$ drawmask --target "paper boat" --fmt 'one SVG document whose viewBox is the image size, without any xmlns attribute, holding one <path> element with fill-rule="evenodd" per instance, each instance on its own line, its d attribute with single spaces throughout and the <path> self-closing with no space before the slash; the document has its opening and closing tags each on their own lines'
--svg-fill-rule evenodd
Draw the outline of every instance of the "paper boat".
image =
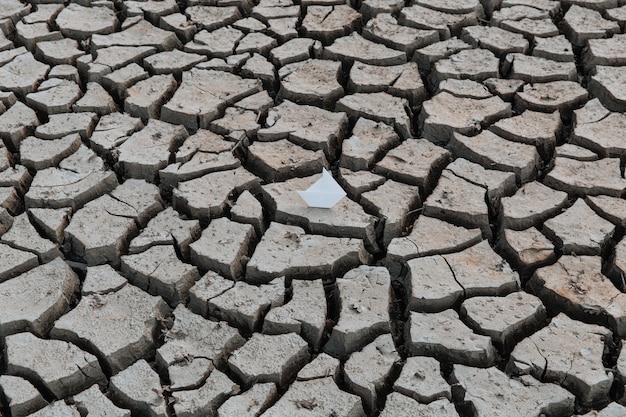
<svg viewBox="0 0 626 417">
<path fill-rule="evenodd" d="M 325 169 L 323 169 L 322 177 L 312 185 L 305 191 L 296 190 L 302 199 L 306 202 L 309 207 L 324 208 L 331 208 L 346 195 L 345 191 L 342 188 L 334 179 L 330 173 Z"/>
</svg>

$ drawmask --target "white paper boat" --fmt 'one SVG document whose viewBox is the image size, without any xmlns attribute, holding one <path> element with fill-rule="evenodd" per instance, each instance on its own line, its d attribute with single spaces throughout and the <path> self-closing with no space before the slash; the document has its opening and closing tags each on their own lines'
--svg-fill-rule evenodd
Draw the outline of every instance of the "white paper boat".
<svg viewBox="0 0 626 417">
<path fill-rule="evenodd" d="M 334 179 L 330 173 L 325 169 L 323 169 L 322 177 L 312 185 L 305 191 L 296 190 L 302 199 L 306 202 L 309 207 L 324 208 L 331 208 L 346 195 L 345 191 L 342 188 Z"/>
</svg>

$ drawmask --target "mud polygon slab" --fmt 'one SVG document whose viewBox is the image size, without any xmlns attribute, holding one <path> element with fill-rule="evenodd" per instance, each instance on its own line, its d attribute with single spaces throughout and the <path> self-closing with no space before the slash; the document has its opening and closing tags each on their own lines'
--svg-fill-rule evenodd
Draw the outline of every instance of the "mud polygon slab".
<svg viewBox="0 0 626 417">
<path fill-rule="evenodd" d="M 3 300 L 3 310 L 0 320 L 0 327 L 5 335 L 28 330 L 41 337 L 48 332 L 52 326 L 54 321 L 64 314 L 69 308 L 69 302 L 73 293 L 78 290 L 78 277 L 60 257 L 53 261 L 35 268 L 13 279 L 0 283 L 0 300 Z"/>
<path fill-rule="evenodd" d="M 359 351 L 351 354 L 344 366 L 344 371 L 347 384 L 350 390 L 361 396 L 366 409 L 373 410 L 377 410 L 378 392 L 385 383 L 389 383 L 393 367 L 400 358 L 393 342 L 391 335 L 386 334 L 378 337 L 372 342 Z"/>
<path fill-rule="evenodd" d="M 340 140 L 344 137 L 348 122 L 348 118 L 344 112 L 332 112 L 311 106 L 296 104 L 286 100 L 269 111 L 266 122 L 267 127 L 260 129 L 257 133 L 258 140 L 265 141 L 273 141 L 285 138 L 307 149 L 315 150 L 323 149 L 328 157 L 335 155 L 338 150 Z"/>
<path fill-rule="evenodd" d="M 533 56 L 535 56 L 562 62 L 574 62 L 574 57 L 573 48 L 571 44 L 564 35 L 559 35 L 557 36 L 544 38 L 538 37 L 535 38 L 535 46 L 533 49 Z"/>
<path fill-rule="evenodd" d="M 27 207 L 43 207 L 54 208 L 71 207 L 75 209 L 115 188 L 118 184 L 115 174 L 111 171 L 97 170 L 90 172 L 78 172 L 60 168 L 48 168 L 37 173 L 25 197 L 25 203 Z"/>
<path fill-rule="evenodd" d="M 78 41 L 71 39 L 64 39 L 60 40 L 56 40 L 43 42 L 38 42 L 36 46 L 36 56 L 43 60 L 45 62 L 54 65 L 60 65 L 65 64 L 74 65 L 78 57 L 84 55 L 83 51 L 79 49 Z"/>
<path fill-rule="evenodd" d="M 544 230 L 547 235 L 553 238 L 561 248 L 564 253 L 578 255 L 599 255 L 610 239 L 615 229 L 613 224 L 599 216 L 580 198 L 569 208 L 563 213 L 551 219 L 547 220 L 544 224 Z M 585 221 L 581 223 L 581 219 L 585 219 Z"/>
<path fill-rule="evenodd" d="M 269 55 L 271 62 L 277 67 L 281 67 L 295 62 L 302 61 L 312 58 L 312 54 L 315 41 L 309 38 L 297 38 L 288 40 L 288 41 L 272 50 Z"/>
<path fill-rule="evenodd" d="M 413 416 L 422 416 L 435 415 L 443 417 L 459 417 L 453 403 L 445 399 L 436 400 L 428 404 L 422 404 L 412 399 L 405 395 L 400 394 L 396 392 L 392 392 L 387 398 L 384 408 L 380 414 L 380 417 L 392 417 L 404 413 L 408 413 Z"/>
<path fill-rule="evenodd" d="M 159 108 L 167 96 L 169 96 L 176 89 L 177 84 L 173 76 L 169 75 L 156 75 L 152 77 L 138 82 L 126 91 L 127 96 L 124 103 L 124 110 L 133 116 L 143 118 L 141 119 L 157 118 L 159 113 Z"/>
<path fill-rule="evenodd" d="M 93 112 L 100 116 L 112 113 L 118 108 L 113 99 L 105 89 L 99 84 L 95 82 L 89 82 L 87 85 L 87 90 L 83 96 L 72 105 L 72 110 L 76 112 Z"/>
<path fill-rule="evenodd" d="M 39 263 L 36 255 L 32 253 L 14 248 L 5 244 L 1 244 L 3 256 L 0 262 L 0 282 L 4 282 L 33 268 L 37 267 Z"/>
<path fill-rule="evenodd" d="M 244 36 L 239 42 L 235 51 L 236 54 L 257 53 L 266 56 L 274 47 L 278 46 L 276 39 L 262 33 L 256 32 L 251 32 Z"/>
<path fill-rule="evenodd" d="M 579 256 L 565 255 L 558 260 L 556 264 L 538 269 L 533 275 L 529 283 L 529 288 L 542 299 L 543 303 L 557 306 L 560 310 L 577 319 L 592 323 L 605 323 L 607 320 L 618 336 L 625 333 L 624 323 L 625 319 L 626 299 L 623 295 L 601 271 L 601 258 L 596 256 Z"/>
<path fill-rule="evenodd" d="M 306 234 L 301 227 L 284 225 L 277 223 L 272 223 L 262 238 L 246 267 L 246 281 L 251 282 L 267 282 L 277 277 L 284 276 L 292 277 L 296 276 L 300 279 L 310 279 L 334 275 L 338 274 L 359 263 L 360 257 L 363 250 L 363 242 L 358 239 L 327 237 L 319 235 Z M 288 256 L 278 256 L 281 252 L 290 254 Z"/>
<path fill-rule="evenodd" d="M 96 265 L 108 262 L 117 263 L 129 236 L 137 230 L 133 219 L 128 214 L 126 205 L 106 195 L 90 202 L 76 212 L 65 231 L 65 237 L 75 255 L 90 265 Z"/>
<path fill-rule="evenodd" d="M 371 65 L 359 62 L 350 69 L 350 78 L 348 82 L 348 91 L 368 93 L 384 91 L 396 96 L 406 98 L 413 107 L 420 103 L 427 97 L 427 93 L 415 62 L 410 62 L 403 65 L 383 66 Z"/>
<path fill-rule="evenodd" d="M 124 46 L 137 47 L 146 46 L 153 47 L 161 51 L 174 49 L 179 43 L 175 34 L 158 28 L 144 20 L 140 20 L 139 22 L 119 32 L 113 33 L 106 35 L 94 34 L 91 38 L 91 46 L 93 50 L 114 46 Z"/>
<path fill-rule="evenodd" d="M 457 253 L 443 255 L 454 274 L 455 280 L 463 287 L 465 297 L 482 296 L 502 296 L 519 290 L 520 283 L 518 273 L 512 270 L 508 263 L 491 248 L 488 241 L 484 241 L 476 245 Z"/>
<path fill-rule="evenodd" d="M 166 167 L 172 153 L 184 140 L 188 135 L 187 131 L 181 125 L 174 125 L 153 119 L 147 124 L 145 128 L 129 137 L 119 148 L 119 163 L 124 173 L 131 178 L 136 178 L 145 179 L 149 181 L 155 181 L 159 170 Z"/>
<path fill-rule="evenodd" d="M 100 154 L 106 154 L 124 142 L 130 136 L 135 132 L 145 127 L 139 118 L 134 118 L 122 113 L 113 113 L 100 118 L 88 142 L 94 150 Z"/>
<path fill-rule="evenodd" d="M 313 175 L 321 172 L 323 168 L 330 168 L 322 150 L 313 151 L 305 149 L 285 139 L 271 142 L 258 141 L 248 147 L 248 157 L 247 161 L 251 170 L 257 173 L 269 183 L 280 181 L 285 181 L 294 177 L 301 177 Z"/>
<path fill-rule="evenodd" d="M 449 146 L 455 155 L 479 164 L 486 168 L 514 172 L 516 176 L 522 183 L 527 182 L 535 178 L 540 167 L 540 158 L 539 154 L 534 146 L 507 140 L 490 131 L 484 131 L 473 137 L 465 136 L 457 132 L 453 133 Z"/>
<path fill-rule="evenodd" d="M 429 71 L 432 64 L 451 55 L 459 52 L 463 50 L 472 49 L 471 45 L 455 37 L 439 42 L 437 42 L 423 48 L 418 49 L 414 55 L 413 59 L 417 62 L 419 69 L 425 71 Z"/>
<path fill-rule="evenodd" d="M 434 64 L 434 68 L 430 75 L 431 83 L 435 85 L 442 81 L 450 78 L 455 79 L 467 79 L 480 82 L 490 78 L 497 78 L 499 75 L 499 60 L 490 50 L 477 48 L 475 49 L 466 49 L 438 61 Z"/>
<path fill-rule="evenodd" d="M 163 16 L 172 14 L 178 11 L 178 5 L 174 0 L 156 1 L 151 1 L 144 1 L 146 2 L 134 1 L 125 2 L 127 17 L 136 16 L 145 17 L 145 19 L 156 25 L 158 22 L 160 17 Z"/>
<path fill-rule="evenodd" d="M 343 97 L 337 103 L 336 110 L 345 112 L 352 117 L 363 117 L 393 125 L 401 137 L 406 138 L 411 135 L 411 123 L 407 110 L 408 104 L 406 100 L 383 92 L 377 93 L 357 93 Z"/>
<path fill-rule="evenodd" d="M 242 346 L 245 342 L 236 329 L 223 322 L 210 321 L 189 311 L 186 307 L 180 305 L 173 311 L 174 319 L 173 327 L 164 334 L 165 343 L 157 349 L 156 360 L 158 367 L 169 374 L 172 390 L 190 389 L 200 384 L 216 366 L 225 366 L 227 358 L 234 350 Z"/>
<path fill-rule="evenodd" d="M 74 39 L 83 40 L 88 38 L 94 34 L 111 34 L 118 26 L 118 21 L 114 11 L 106 7 L 85 7 L 79 4 L 71 4 L 64 8 L 55 19 L 57 25 L 63 35 Z"/>
<path fill-rule="evenodd" d="M 93 386 L 77 395 L 72 396 L 76 408 L 79 410 L 85 410 L 93 415 L 101 417 L 107 416 L 114 417 L 130 417 L 130 412 L 131 411 L 119 408 L 113 404 L 113 402 L 101 392 L 99 386 L 94 384 Z"/>
<path fill-rule="evenodd" d="M 326 322 L 326 305 L 324 288 L 321 280 L 308 281 L 298 280 L 292 281 L 292 295 L 290 300 L 286 304 L 271 309 L 265 317 L 263 327 L 263 333 L 268 334 L 280 334 L 292 332 L 297 333 L 309 343 L 314 349 L 318 349 L 322 338 Z"/>
<path fill-rule="evenodd" d="M 306 8 L 306 15 L 302 22 L 302 29 L 306 37 L 322 41 L 326 45 L 330 44 L 336 39 L 350 34 L 360 22 L 361 18 L 360 14 L 347 4 L 341 4 L 336 6 L 332 6 L 312 5 Z"/>
<path fill-rule="evenodd" d="M 556 259 L 556 255 L 554 251 L 554 244 L 540 232 L 536 228 L 532 227 L 523 231 L 519 231 L 508 229 L 504 230 L 500 243 L 504 255 L 511 260 L 513 267 L 520 269 L 522 271 L 545 265 L 550 263 Z"/>
<path fill-rule="evenodd" d="M 110 383 L 110 388 L 114 401 L 125 407 L 141 410 L 144 413 L 152 417 L 166 417 L 165 399 L 158 395 L 162 393 L 162 387 L 158 375 L 143 358 L 132 365 L 112 377 Z"/>
<path fill-rule="evenodd" d="M 201 28 L 211 31 L 230 24 L 242 17 L 237 7 L 231 6 L 222 7 L 198 5 L 194 5 L 189 7 L 185 10 L 185 14 L 189 17 L 189 21 L 197 25 Z"/>
<path fill-rule="evenodd" d="M 215 369 L 198 389 L 180 391 L 176 391 L 173 396 L 174 404 L 173 408 L 175 413 L 179 416 L 202 416 L 213 415 L 218 406 L 231 396 L 235 394 L 239 391 L 239 386 L 232 381 L 223 373 Z"/>
<path fill-rule="evenodd" d="M 223 27 L 210 32 L 203 30 L 197 33 L 192 41 L 188 42 L 184 47 L 184 52 L 196 55 L 209 55 L 219 58 L 226 58 L 234 53 L 237 43 L 245 34 L 240 30 L 230 27 Z M 190 69 L 195 65 L 190 65 Z M 185 65 L 186 67 L 188 63 L 187 60 Z M 206 62 L 206 59 L 201 60 Z"/>
<path fill-rule="evenodd" d="M 289 64 L 279 69 L 279 76 L 281 80 L 281 88 L 279 92 L 279 96 L 292 101 L 312 105 L 316 105 L 328 108 L 332 107 L 337 99 L 341 97 L 344 93 L 343 88 L 338 81 L 341 71 L 341 63 L 335 61 L 321 60 L 308 60 L 300 62 Z"/>
<path fill-rule="evenodd" d="M 316 379 L 308 381 L 297 381 L 293 383 L 285 394 L 275 404 L 262 414 L 263 417 L 282 417 L 286 415 L 295 417 L 326 416 L 332 413 L 348 417 L 361 417 L 365 416 L 360 397 L 343 391 L 338 388 L 331 376 L 326 378 Z"/>
<path fill-rule="evenodd" d="M 363 36 L 375 42 L 381 43 L 391 48 L 403 51 L 407 54 L 407 57 L 412 57 L 416 49 L 424 47 L 435 42 L 439 41 L 439 33 L 435 30 L 418 29 L 410 26 L 399 25 L 395 17 L 390 14 L 383 13 L 368 21 L 363 30 Z"/>
<path fill-rule="evenodd" d="M 255 333 L 242 347 L 236 350 L 228 360 L 229 368 L 247 383 L 254 382 L 273 382 L 284 388 L 287 383 L 309 359 L 308 344 L 299 336 L 294 333 L 290 333 L 282 335 L 267 335 Z"/>
<path fill-rule="evenodd" d="M 208 271 L 204 276 L 199 279 L 189 291 L 189 302 L 187 304 L 191 311 L 204 317 L 208 317 L 209 313 L 209 300 L 218 296 L 235 286 L 235 282 L 227 279 L 212 271 Z"/>
<path fill-rule="evenodd" d="M 489 204 L 495 207 L 499 205 L 501 198 L 514 194 L 517 189 L 515 173 L 510 172 L 506 172 L 493 169 L 486 169 L 482 166 L 462 158 L 458 158 L 446 166 L 446 170 L 453 174 L 485 189 Z"/>
<path fill-rule="evenodd" d="M 488 49 L 499 57 L 509 53 L 526 53 L 529 48 L 529 42 L 520 34 L 516 34 L 497 27 L 489 26 L 470 26 L 462 29 L 461 39 L 475 47 L 479 47 Z"/>
<path fill-rule="evenodd" d="M 35 130 L 35 136 L 44 139 L 57 139 L 78 132 L 83 140 L 87 140 L 91 135 L 97 121 L 97 115 L 94 113 L 62 113 L 60 114 L 54 114 L 50 115 L 47 123 L 38 126 Z"/>
<path fill-rule="evenodd" d="M 441 40 L 446 40 L 454 36 L 460 36 L 462 28 L 468 26 L 476 25 L 480 16 L 473 12 L 456 14 L 457 13 L 449 13 L 423 6 L 418 4 L 414 4 L 401 10 L 398 20 L 400 24 L 420 29 L 437 30 Z"/>
<path fill-rule="evenodd" d="M 585 68 L 592 71 L 597 65 L 604 66 L 623 66 L 626 62 L 626 56 L 624 53 L 624 49 L 626 46 L 626 35 L 621 35 L 617 34 L 610 39 L 590 39 L 588 42 L 588 48 L 584 56 Z"/>
<path fill-rule="evenodd" d="M 245 189 L 253 189 L 259 186 L 260 180 L 255 176 L 242 168 L 218 172 L 210 173 L 198 178 L 181 182 L 176 187 L 173 192 L 173 205 L 174 209 L 190 214 L 194 218 L 202 220 L 208 220 L 212 217 L 215 217 L 224 212 L 226 205 L 233 194 L 238 194 Z"/>
<path fill-rule="evenodd" d="M 198 220 L 188 220 L 181 218 L 179 214 L 169 206 L 153 218 L 141 232 L 141 233 L 130 242 L 129 249 L 129 253 L 137 253 L 156 245 L 162 245 L 175 244 L 184 255 L 189 253 L 189 244 L 200 236 L 201 230 Z"/>
<path fill-rule="evenodd" d="M 560 213 L 562 208 L 568 203 L 568 197 L 566 192 L 554 190 L 548 187 L 539 182 L 535 181 L 526 184 L 519 189 L 514 196 L 506 197 L 501 200 L 502 204 L 501 210 L 503 227 L 516 230 L 524 230 L 534 225 L 536 226 L 554 216 Z"/>
<path fill-rule="evenodd" d="M 407 263 L 409 271 L 407 275 L 407 288 L 409 291 L 409 298 L 408 303 L 410 311 L 425 312 L 440 312 L 453 307 L 464 295 L 464 290 L 455 279 L 454 275 L 452 270 L 444 258 L 439 255 L 421 257 L 409 260 Z"/>
<path fill-rule="evenodd" d="M 175 32 L 182 41 L 187 42 L 192 39 L 197 30 L 196 26 L 191 24 L 186 15 L 179 13 L 172 13 L 158 17 L 159 23 L 159 27 L 163 29 Z"/>
<path fill-rule="evenodd" d="M 41 339 L 29 333 L 20 333 L 6 337 L 6 351 L 7 373 L 20 376 L 37 381 L 42 384 L 57 398 L 63 398 L 81 391 L 95 383 L 103 383 L 105 378 L 96 357 L 70 343 L 58 340 L 49 340 Z"/>
<path fill-rule="evenodd" d="M 22 155 L 20 162 L 29 169 L 40 170 L 53 166 L 58 166 L 59 162 L 77 150 L 82 143 L 79 134 L 72 134 L 59 139 L 49 140 L 40 139 L 30 136 L 24 139 L 20 145 L 20 151 Z"/>
<path fill-rule="evenodd" d="M 530 56 L 519 53 L 513 54 L 508 54 L 505 59 L 505 66 L 508 70 L 508 76 L 512 78 L 519 79 L 529 83 L 542 83 L 554 81 L 577 81 L 578 77 L 575 62 L 560 62 L 536 56 Z"/>
<path fill-rule="evenodd" d="M 165 189 L 177 187 L 180 182 L 186 181 L 198 178 L 210 173 L 233 170 L 241 166 L 241 162 L 234 156 L 231 150 L 235 145 L 231 142 L 227 142 L 228 146 L 218 150 L 213 151 L 209 146 L 194 149 L 191 154 L 187 154 L 187 149 L 183 150 L 184 144 L 177 153 L 177 157 L 178 161 L 159 171 L 160 186 Z M 208 139 L 207 135 L 202 136 Z"/>
<path fill-rule="evenodd" d="M 144 357 L 157 347 L 153 336 L 159 327 L 157 317 L 165 317 L 169 309 L 163 300 L 159 297 L 154 297 L 131 285 L 126 284 L 120 289 L 111 293 L 83 295 L 79 304 L 70 312 L 57 320 L 51 333 L 53 337 L 89 346 L 95 352 L 102 358 L 111 372 L 117 372 L 128 367 L 137 360 Z M 116 274 L 116 272 L 110 271 L 108 273 Z"/>
<path fill-rule="evenodd" d="M 620 177 L 619 158 L 607 158 L 595 161 L 580 161 L 568 158 L 560 157 L 556 159 L 554 168 L 546 175 L 544 183 L 552 188 L 563 191 L 578 196 L 583 197 L 587 195 L 607 195 L 617 197 L 621 195 L 626 188 L 626 180 Z"/>
<path fill-rule="evenodd" d="M 373 65 L 395 65 L 404 64 L 407 59 L 405 52 L 393 50 L 383 45 L 367 40 L 357 33 L 353 32 L 348 36 L 338 38 L 329 46 L 324 48 L 324 56 L 326 59 L 339 60 L 348 64 L 358 61 Z"/>
<path fill-rule="evenodd" d="M 444 170 L 441 175 L 437 184 L 433 191 L 423 203 L 423 214 L 430 217 L 435 217 L 441 220 L 471 229 L 480 228 L 483 234 L 490 236 L 488 209 L 485 198 L 486 190 L 483 188 L 455 175 L 450 171 Z"/>
<path fill-rule="evenodd" d="M 116 292 L 126 285 L 128 281 L 120 275 L 109 265 L 100 265 L 102 266 L 88 267 L 87 269 L 81 290 L 81 295 L 90 295 L 97 294 L 101 295 Z"/>
<path fill-rule="evenodd" d="M 352 136 L 342 141 L 342 152 L 340 162 L 341 166 L 354 170 L 362 170 L 371 168 L 375 161 L 381 158 L 386 151 L 400 144 L 400 140 L 398 136 L 391 127 L 381 122 L 377 122 L 363 118 L 359 118 L 354 126 Z"/>
<path fill-rule="evenodd" d="M 505 413 L 513 415 L 531 415 L 545 412 L 552 415 L 564 416 L 573 412 L 575 398 L 573 394 L 556 384 L 538 382 L 529 377 L 514 379 L 496 368 L 480 369 L 462 366 L 455 366 L 453 377 L 461 391 L 462 398 L 470 403 L 480 416 L 494 416 L 498 413 Z M 486 395 L 496 388 L 502 395 Z"/>
<path fill-rule="evenodd" d="M 626 111 L 626 90 L 624 87 L 624 80 L 626 80 L 626 71 L 623 67 L 597 66 L 595 75 L 591 78 L 589 86 L 591 93 L 597 96 L 606 107 L 611 110 L 622 112 Z"/>
<path fill-rule="evenodd" d="M 411 215 L 420 205 L 419 187 L 405 184 L 391 180 L 387 181 L 374 190 L 366 192 L 361 195 L 360 203 L 366 208 L 384 219 L 383 245 L 388 245 L 391 240 L 404 234 Z"/>
<path fill-rule="evenodd" d="M 538 83 L 530 85 L 525 85 L 522 90 L 516 93 L 515 98 L 515 105 L 521 109 L 528 109 L 541 112 L 547 112 L 551 113 L 556 110 L 567 113 L 571 111 L 576 107 L 586 102 L 588 97 L 588 92 L 578 83 L 571 81 L 554 81 L 546 83 Z"/>
<path fill-rule="evenodd" d="M 553 37 L 559 35 L 559 28 L 553 23 L 551 19 L 545 18 L 541 19 L 523 18 L 519 20 L 505 20 L 500 23 L 500 27 L 501 27 L 512 32 L 519 33 L 532 40 L 539 38 Z"/>
<path fill-rule="evenodd" d="M 616 225 L 623 225 L 626 220 L 626 203 L 620 198 L 605 196 L 589 196 L 584 201 L 599 215 Z"/>
<path fill-rule="evenodd" d="M 515 372 L 523 374 L 530 374 L 539 379 L 558 382 L 578 396 L 583 404 L 591 404 L 606 401 L 610 387 L 613 381 L 613 375 L 607 372 L 602 364 L 602 354 L 606 338 L 613 336 L 610 331 L 600 326 L 577 322 L 561 313 L 553 319 L 550 324 L 521 342 L 514 349 L 508 366 Z"/>
<path fill-rule="evenodd" d="M 0 137 L 16 149 L 18 149 L 21 141 L 31 133 L 40 123 L 35 111 L 21 102 L 17 102 L 11 106 L 8 110 L 0 115 Z"/>
<path fill-rule="evenodd" d="M 447 92 L 458 97 L 479 99 L 490 98 L 492 95 L 486 86 L 478 82 L 467 79 L 462 79 L 460 80 L 452 78 L 447 78 L 438 84 L 438 88 L 437 92 Z"/>
<path fill-rule="evenodd" d="M 0 68 L 0 86 L 4 90 L 9 90 L 21 96 L 34 92 L 37 86 L 46 76 L 49 71 L 50 66 L 36 60 L 32 54 L 29 52 L 18 56 Z"/>
<path fill-rule="evenodd" d="M 194 65 L 207 60 L 207 57 L 197 54 L 185 52 L 177 49 L 172 49 L 174 50 L 161 52 L 144 58 L 143 63 L 151 73 L 157 74 L 178 73 L 191 69 Z"/>
<path fill-rule="evenodd" d="M 229 417 L 252 417 L 257 416 L 271 405 L 273 400 L 277 394 L 277 388 L 275 384 L 271 383 L 256 383 L 249 390 L 245 392 L 230 398 L 219 407 L 218 412 L 218 416 Z"/>
<path fill-rule="evenodd" d="M 173 246 L 157 245 L 139 254 L 121 256 L 121 269 L 131 282 L 149 293 L 163 297 L 170 305 L 175 305 L 187 299 L 189 289 L 200 276 L 196 267 L 182 262 L 178 258 Z"/>
<path fill-rule="evenodd" d="M 480 229 L 467 229 L 441 220 L 436 218 L 422 215 L 416 220 L 410 233 L 408 236 L 393 239 L 387 249 L 388 259 L 394 259 L 400 257 L 406 259 L 410 259 L 425 256 L 455 252 L 474 245 L 482 240 L 482 235 Z"/>
<path fill-rule="evenodd" d="M 411 312 L 409 322 L 405 331 L 410 356 L 429 356 L 441 361 L 451 362 L 457 364 L 465 364 L 470 366 L 487 367 L 494 363 L 496 351 L 489 337 L 476 334 L 464 325 L 454 310 L 446 310 L 440 313 L 423 313 Z"/>
<path fill-rule="evenodd" d="M 41 263 L 49 262 L 57 257 L 61 257 L 62 253 L 59 249 L 58 245 L 40 236 L 37 230 L 30 221 L 27 214 L 25 213 L 15 217 L 12 225 L 8 231 L 2 235 L 2 242 L 6 243 L 17 249 L 24 250 L 36 254 Z"/>
<path fill-rule="evenodd" d="M 465 135 L 479 132 L 483 125 L 488 125 L 511 115 L 511 105 L 498 97 L 493 97 L 479 100 L 470 98 L 456 97 L 446 92 L 438 94 L 431 99 L 423 103 L 423 107 L 419 117 L 420 123 L 423 127 L 422 136 L 427 139 L 438 144 L 447 144 L 454 131 Z"/>
<path fill-rule="evenodd" d="M 524 336 L 540 329 L 546 318 L 546 310 L 539 298 L 524 292 L 516 292 L 503 297 L 475 297 L 465 300 L 461 306 L 461 315 L 466 317 L 468 325 L 477 332 L 491 337 L 493 342 L 501 346 L 510 347 Z"/>
<path fill-rule="evenodd" d="M 599 11 L 593 10 L 574 4 L 568 10 L 563 19 L 564 27 L 566 34 L 573 44 L 577 46 L 584 46 L 586 41 L 592 39 L 603 38 L 615 33 L 619 33 L 620 28 L 617 22 L 604 19 Z"/>
<path fill-rule="evenodd" d="M 360 349 L 380 335 L 390 331 L 390 324 L 389 309 L 391 282 L 389 273 L 384 267 L 372 267 L 363 265 L 347 272 L 343 277 L 337 279 L 338 296 L 340 300 L 341 309 L 338 322 L 333 329 L 329 340 L 324 348 L 325 352 L 337 357 L 344 358 L 351 353 Z"/>
<path fill-rule="evenodd" d="M 436 177 L 441 171 L 450 158 L 450 152 L 443 148 L 435 145 L 429 141 L 424 139 L 416 139 L 410 138 L 388 152 L 382 160 L 376 164 L 374 172 L 384 175 L 397 181 L 419 186 L 423 192 L 427 192 L 432 189 L 436 181 Z"/>
<path fill-rule="evenodd" d="M 404 3 L 398 0 L 364 0 L 360 7 L 359 11 L 367 21 L 368 20 L 381 13 L 390 13 L 392 14 L 399 11 L 404 7 Z"/>
<path fill-rule="evenodd" d="M 412 398 L 416 401 L 423 403 L 430 403 L 439 399 L 445 398 L 449 400 L 452 398 L 450 387 L 441 374 L 441 366 L 435 359 L 428 357 L 408 357 L 398 378 L 393 385 L 394 391 L 405 395 Z"/>
<path fill-rule="evenodd" d="M 235 326 L 251 332 L 258 328 L 265 312 L 271 307 L 275 307 L 283 304 L 285 291 L 284 278 L 277 278 L 266 284 L 255 286 L 239 280 L 232 287 L 228 288 L 226 279 L 213 277 L 213 282 L 204 281 L 203 285 L 209 284 L 209 288 L 205 288 L 201 293 L 211 293 L 212 298 L 208 298 L 208 312 L 210 316 L 226 321 Z M 221 292 L 216 296 L 212 296 L 218 291 L 214 291 L 210 288 L 217 286 Z"/>
<path fill-rule="evenodd" d="M 542 156 L 550 154 L 553 150 L 562 128 L 562 123 L 559 112 L 555 112 L 550 114 L 527 110 L 516 116 L 499 120 L 489 128 L 489 130 L 506 139 L 517 142 L 535 145 Z"/>
<path fill-rule="evenodd" d="M 365 192 L 370 191 L 383 184 L 386 180 L 384 177 L 369 171 L 354 171 L 344 168 L 340 168 L 340 184 L 347 193 L 349 197 L 358 200 L 361 194 Z"/>
<path fill-rule="evenodd" d="M 207 229 L 203 230 L 201 237 L 190 245 L 190 252 L 192 262 L 204 270 L 208 269 L 213 270 L 228 278 L 235 279 L 241 278 L 243 271 L 243 257 L 247 255 L 250 246 L 252 242 L 256 238 L 254 230 L 252 226 L 233 222 L 223 218 L 211 221 Z"/>
</svg>

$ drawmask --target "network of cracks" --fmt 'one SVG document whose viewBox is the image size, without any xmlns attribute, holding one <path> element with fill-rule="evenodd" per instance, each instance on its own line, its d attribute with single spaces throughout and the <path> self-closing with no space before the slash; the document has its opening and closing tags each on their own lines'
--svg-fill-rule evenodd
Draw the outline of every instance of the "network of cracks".
<svg viewBox="0 0 626 417">
<path fill-rule="evenodd" d="M 626 415 L 626 355 L 621 344 L 626 335 L 626 159 L 626 0 L 279 0 L 17 1 L 0 1 L 0 416 L 238 417 L 253 416 L 355 417 L 436 416 L 454 417 L 559 416 L 614 417 Z M 348 195 L 330 209 L 308 207 L 298 194 L 320 179 L 323 169 L 329 170 Z"/>
</svg>

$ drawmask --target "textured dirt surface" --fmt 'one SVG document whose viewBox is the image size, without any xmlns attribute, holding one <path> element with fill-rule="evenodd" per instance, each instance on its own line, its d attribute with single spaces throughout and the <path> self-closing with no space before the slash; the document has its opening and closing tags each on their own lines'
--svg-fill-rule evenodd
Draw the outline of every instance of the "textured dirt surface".
<svg viewBox="0 0 626 417">
<path fill-rule="evenodd" d="M 0 0 L 0 416 L 239 417 L 254 416 L 353 417 L 438 416 L 453 417 L 626 416 L 626 240 L 626 141 L 626 0 L 171 0 L 126 1 L 97 0 Z M 330 209 L 310 208 L 297 193 L 320 179 L 327 168 L 348 195 Z"/>
</svg>

